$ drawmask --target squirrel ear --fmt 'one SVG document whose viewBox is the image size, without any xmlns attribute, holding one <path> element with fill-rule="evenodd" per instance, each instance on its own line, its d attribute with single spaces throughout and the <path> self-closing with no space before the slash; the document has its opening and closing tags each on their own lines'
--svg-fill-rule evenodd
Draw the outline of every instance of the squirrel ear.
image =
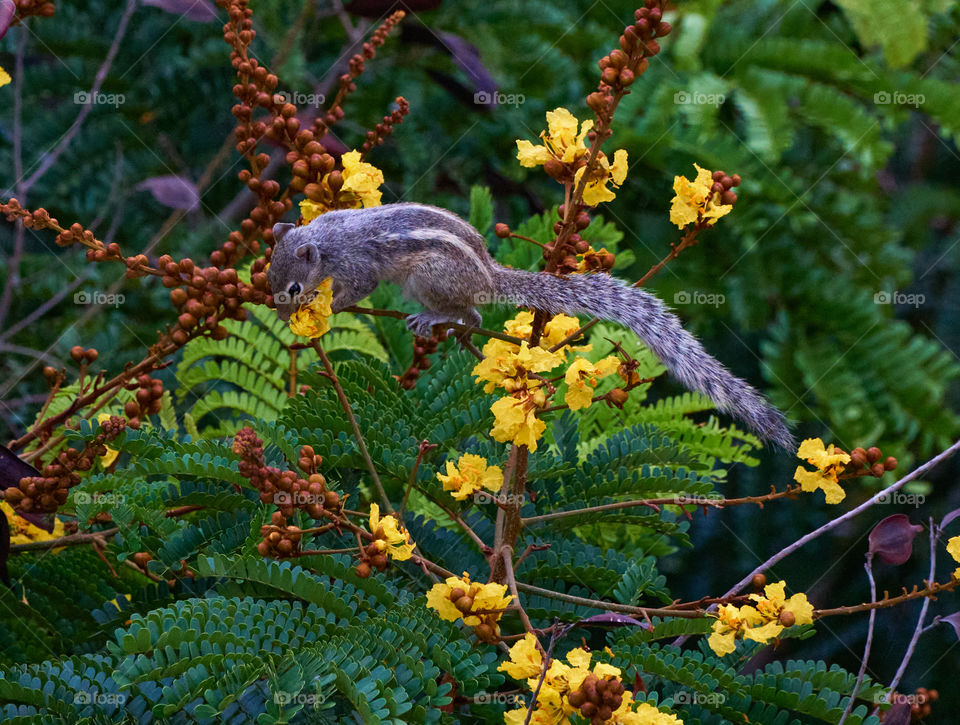
<svg viewBox="0 0 960 725">
<path fill-rule="evenodd" d="M 273 230 L 274 242 L 276 243 L 280 242 L 283 238 L 291 229 L 295 228 L 295 225 L 291 223 L 278 223 L 274 225 Z"/>
<path fill-rule="evenodd" d="M 314 264 L 318 262 L 320 258 L 320 253 L 316 244 L 311 242 L 307 242 L 297 247 L 295 254 L 296 257 L 310 264 Z"/>
</svg>

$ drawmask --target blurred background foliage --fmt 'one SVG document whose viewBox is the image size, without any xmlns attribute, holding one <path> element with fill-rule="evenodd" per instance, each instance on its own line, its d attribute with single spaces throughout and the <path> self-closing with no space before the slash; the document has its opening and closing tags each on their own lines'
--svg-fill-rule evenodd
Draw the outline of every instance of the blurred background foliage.
<svg viewBox="0 0 960 725">
<path fill-rule="evenodd" d="M 845 447 L 877 445 L 901 459 L 902 471 L 944 448 L 957 435 L 960 278 L 958 133 L 960 129 L 960 10 L 944 0 L 686 1 L 669 18 L 675 29 L 652 66 L 620 107 L 609 146 L 630 151 L 630 177 L 601 215 L 619 231 L 617 275 L 634 280 L 668 252 L 678 233 L 667 220 L 672 178 L 693 173 L 693 163 L 743 176 L 737 209 L 654 280 L 651 287 L 670 304 L 698 294 L 723 296 L 719 305 L 675 304 L 709 350 L 740 374 L 764 386 L 804 436 L 820 435 Z M 346 148 L 356 148 L 398 95 L 410 101 L 412 112 L 391 138 L 368 157 L 386 173 L 385 201 L 431 202 L 467 215 L 471 186 L 490 187 L 498 220 L 515 226 L 559 202 L 559 188 L 538 170 L 523 170 L 515 160 L 515 139 L 537 137 L 546 111 L 562 105 L 586 119 L 583 97 L 596 85 L 596 65 L 635 8 L 624 0 L 532 0 L 479 3 L 436 1 L 409 4 L 434 8 L 408 18 L 364 73 L 333 136 Z M 42 205 L 63 223 L 81 222 L 125 250 L 205 259 L 248 209 L 232 141 L 232 72 L 218 22 L 201 22 L 154 7 L 138 7 L 102 90 L 124 102 L 96 106 L 64 156 L 20 201 L 31 207 Z M 8 437 L 23 431 L 43 397 L 42 364 L 72 367 L 67 351 L 77 343 L 112 352 L 100 362 L 117 368 L 154 341 L 156 322 L 168 316 L 167 292 L 154 279 L 124 280 L 111 265 L 87 265 L 79 251 L 54 248 L 51 236 L 27 231 L 21 276 L 0 329 L 0 405 Z M 27 174 L 69 127 L 110 45 L 124 3 L 94 0 L 58 4 L 56 16 L 11 31 L 0 44 L 0 65 L 13 72 L 17 43 L 24 43 L 23 148 Z M 358 0 L 348 5 L 261 0 L 256 3 L 257 56 L 281 77 L 281 89 L 292 94 L 330 94 L 357 40 L 392 8 L 389 3 Z M 722 592 L 761 558 L 838 512 L 808 504 L 769 508 L 762 514 L 740 508 L 697 520 L 691 531 L 698 551 L 716 551 L 717 561 L 706 570 L 682 551 L 660 565 L 675 576 L 677 596 Z M 861 565 L 866 531 L 894 508 L 883 507 L 794 557 L 775 572 L 817 602 L 852 603 L 866 597 Z M 799 655 L 825 658 L 856 670 L 866 618 L 844 618 L 823 628 L 836 635 L 789 643 Z M 905 683 L 947 689 L 960 660 L 946 634 L 924 640 Z M 913 611 L 882 613 L 872 675 L 889 681 L 913 624 Z M 170 173 L 208 182 L 195 210 L 170 210 L 137 184 Z M 796 461 L 767 454 L 759 467 L 735 466 L 728 494 L 757 493 L 789 479 Z M 930 502 L 909 513 L 915 522 L 960 506 L 955 464 L 909 490 Z M 5 198 L 15 194 L 13 88 L 0 88 L 0 158 Z M 376 322 L 397 375 L 409 364 L 409 342 L 398 323 Z M 909 569 L 878 573 L 880 590 L 925 577 L 928 564 L 920 550 Z M 113 290 L 125 296 L 117 307 L 76 304 L 74 293 Z M 15 238 L 10 224 L 0 225 L 0 251 L 9 261 Z M 29 324 L 17 325 L 58 294 L 63 299 Z M 866 483 L 850 491 L 851 505 L 873 493 Z M 396 305 L 396 294 L 383 290 L 376 302 Z M 11 267 L 4 263 L 0 276 L 7 285 Z"/>
</svg>

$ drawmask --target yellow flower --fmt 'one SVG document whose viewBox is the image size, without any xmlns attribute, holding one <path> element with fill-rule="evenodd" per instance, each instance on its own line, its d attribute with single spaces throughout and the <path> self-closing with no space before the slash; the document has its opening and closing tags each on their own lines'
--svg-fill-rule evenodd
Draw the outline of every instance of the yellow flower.
<svg viewBox="0 0 960 725">
<path fill-rule="evenodd" d="M 546 113 L 548 129 L 539 135 L 543 140 L 543 146 L 535 146 L 527 140 L 517 140 L 517 157 L 522 166 L 530 168 L 543 164 L 552 159 L 568 164 L 576 161 L 585 155 L 588 150 L 584 142 L 587 134 L 593 127 L 593 120 L 584 121 L 578 134 L 578 119 L 568 110 L 561 107 Z"/>
<path fill-rule="evenodd" d="M 100 457 L 101 466 L 105 469 L 109 467 L 116 459 L 119 455 L 119 451 L 106 446 L 106 453 Z M 111 415 L 108 413 L 102 413 L 97 416 L 97 421 L 101 424 L 110 419 Z"/>
<path fill-rule="evenodd" d="M 543 333 L 541 337 L 541 346 L 548 348 L 554 347 L 581 327 L 579 319 L 563 314 L 557 314 L 545 324 Z M 572 346 L 567 345 L 556 352 L 560 353 L 567 350 L 588 351 L 592 350 L 592 345 Z"/>
<path fill-rule="evenodd" d="M 794 475 L 794 480 L 800 483 L 803 491 L 810 492 L 820 489 L 824 490 L 826 503 L 833 504 L 841 502 L 845 497 L 845 492 L 838 482 L 838 477 L 850 460 L 850 455 L 836 448 L 833 444 L 825 448 L 821 438 L 803 440 L 798 450 L 797 457 L 805 459 L 819 470 L 812 472 L 798 465 Z"/>
<path fill-rule="evenodd" d="M 320 201 L 306 199 L 300 202 L 301 217 L 308 222 L 329 211 L 337 209 L 375 207 L 381 204 L 382 192 L 378 189 L 384 182 L 383 172 L 371 164 L 362 161 L 360 152 L 354 150 L 344 154 L 341 159 L 342 170 L 330 173 L 338 173 L 343 183 L 336 192 L 330 185 L 330 174 L 325 175 L 319 184 L 321 197 Z"/>
<path fill-rule="evenodd" d="M 0 66 L 0 87 L 9 84 L 12 80 L 10 75 Z"/>
<path fill-rule="evenodd" d="M 53 530 L 49 532 L 33 524 L 26 519 L 18 515 L 10 504 L 0 499 L 0 511 L 7 518 L 10 532 L 10 543 L 15 544 L 23 544 L 33 542 L 48 541 L 60 538 L 65 535 L 64 523 L 59 518 L 55 519 Z M 61 551 L 63 547 L 52 550 L 56 552 Z"/>
<path fill-rule="evenodd" d="M 360 152 L 354 150 L 342 155 L 343 177 L 344 182 L 340 195 L 350 194 L 366 208 L 380 206 L 382 193 L 378 188 L 385 183 L 382 171 L 371 164 L 362 161 Z"/>
<path fill-rule="evenodd" d="M 614 718 L 609 722 L 618 725 L 683 725 L 683 721 L 671 713 L 665 713 L 648 703 L 636 703 L 636 711 L 614 712 Z"/>
<path fill-rule="evenodd" d="M 573 411 L 588 407 L 592 403 L 593 394 L 600 378 L 605 377 L 616 372 L 620 366 L 620 360 L 614 356 L 609 356 L 595 364 L 584 358 L 578 356 L 568 369 L 565 375 L 565 381 L 568 387 L 565 397 L 565 402 Z"/>
<path fill-rule="evenodd" d="M 707 226 L 712 226 L 718 219 L 731 211 L 732 205 L 716 204 L 715 196 L 712 192 L 713 180 L 712 172 L 693 164 L 697 170 L 697 177 L 693 182 L 681 176 L 675 176 L 673 187 L 676 196 L 672 199 L 670 215 L 670 222 L 681 228 L 700 220 Z"/>
<path fill-rule="evenodd" d="M 960 563 L 960 536 L 956 536 L 949 539 L 947 543 L 947 551 L 954 560 Z M 960 566 L 955 571 L 953 575 L 955 578 L 960 579 Z"/>
<path fill-rule="evenodd" d="M 370 505 L 369 526 L 370 530 L 376 537 L 382 551 L 392 558 L 401 561 L 410 560 L 415 544 L 411 539 L 409 534 L 394 515 L 389 514 L 381 518 L 378 505 L 374 503 Z"/>
<path fill-rule="evenodd" d="M 722 656 L 733 652 L 736 648 L 735 640 L 751 627 L 762 624 L 763 619 L 754 607 L 748 605 L 740 608 L 729 604 L 722 604 L 718 609 L 717 620 L 712 624 L 713 632 L 708 639 L 708 645 L 718 655 Z"/>
<path fill-rule="evenodd" d="M 292 314 L 288 323 L 291 331 L 296 335 L 304 337 L 316 338 L 321 336 L 330 330 L 329 317 L 332 313 L 331 305 L 332 301 L 332 278 L 326 278 L 318 288 L 316 297 L 309 304 L 301 305 L 299 309 Z"/>
<path fill-rule="evenodd" d="M 620 149 L 614 153 L 614 161 L 612 166 L 603 151 L 598 153 L 596 167 L 591 173 L 584 187 L 583 198 L 584 203 L 590 206 L 595 206 L 601 203 L 614 200 L 616 195 L 606 184 L 610 183 L 616 189 L 623 183 L 627 175 L 628 167 L 626 150 Z M 575 185 L 579 185 L 587 167 L 583 166 L 575 173 Z"/>
<path fill-rule="evenodd" d="M 776 637 L 789 626 L 813 623 L 813 607 L 802 592 L 794 595 L 787 599 L 785 595 L 785 581 L 765 586 L 764 595 L 751 594 L 750 598 L 756 603 L 755 608 L 765 621 L 764 625 L 754 627 L 743 633 L 745 638 L 760 642 L 766 642 Z"/>
<path fill-rule="evenodd" d="M 477 491 L 483 488 L 495 493 L 500 491 L 503 483 L 503 472 L 498 466 L 488 466 L 486 459 L 478 455 L 468 453 L 461 456 L 456 464 L 448 460 L 446 464 L 446 475 L 437 472 L 437 478 L 443 485 L 444 491 L 451 491 L 451 495 L 455 500 L 462 501 Z"/>
<path fill-rule="evenodd" d="M 475 627 L 483 623 L 494 624 L 500 619 L 503 610 L 508 607 L 513 596 L 506 594 L 507 589 L 506 585 L 494 583 L 481 584 L 470 581 L 469 575 L 465 572 L 462 577 L 449 577 L 443 582 L 435 583 L 427 593 L 427 607 L 436 611 L 441 618 L 447 621 L 455 621 L 460 618 L 469 626 Z"/>
<path fill-rule="evenodd" d="M 537 410 L 545 405 L 545 396 L 540 390 L 530 394 L 504 397 L 492 404 L 491 409 L 495 418 L 495 423 L 490 433 L 495 440 L 502 443 L 511 442 L 517 445 L 526 445 L 532 453 L 537 450 L 537 442 L 547 426 L 536 414 Z"/>
<path fill-rule="evenodd" d="M 498 671 L 504 672 L 512 678 L 518 680 L 533 678 L 539 678 L 543 667 L 543 658 L 534 635 L 530 633 L 526 633 L 523 638 L 517 641 L 510 649 L 509 660 L 500 664 Z"/>
<path fill-rule="evenodd" d="M 561 350 L 551 354 L 547 349 L 539 346 L 531 348 L 525 340 L 518 349 L 513 344 L 491 338 L 484 347 L 485 358 L 476 364 L 472 374 L 487 383 L 484 388 L 489 394 L 497 387 L 501 387 L 510 393 L 539 386 L 541 381 L 528 379 L 527 373 L 542 373 L 553 369 L 564 361 L 565 355 Z"/>
</svg>

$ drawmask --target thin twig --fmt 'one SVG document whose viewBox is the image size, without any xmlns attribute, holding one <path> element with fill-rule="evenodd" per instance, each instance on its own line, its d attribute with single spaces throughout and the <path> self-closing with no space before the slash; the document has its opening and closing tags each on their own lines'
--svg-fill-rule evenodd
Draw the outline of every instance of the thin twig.
<svg viewBox="0 0 960 725">
<path fill-rule="evenodd" d="M 352 429 L 359 449 L 387 512 L 393 514 L 394 510 L 376 470 L 351 407 L 340 382 L 329 359 L 321 345 L 319 339 L 315 338 L 310 342 L 318 354 L 324 366 L 327 376 L 333 385 L 340 403 L 347 417 Z"/>
<path fill-rule="evenodd" d="M 927 614 L 931 598 L 926 596 L 923 601 L 917 623 L 902 660 L 889 686 L 890 693 L 893 693 L 900 682 L 912 657 L 919 639 L 924 630 L 925 619 Z M 937 545 L 939 530 L 931 516 L 929 523 L 930 564 L 929 569 L 928 582 L 935 582 Z"/>
<path fill-rule="evenodd" d="M 505 566 L 507 583 L 516 601 L 518 613 L 526 631 L 531 633 L 535 630 L 527 614 L 520 601 L 520 597 L 515 576 L 513 561 L 513 550 L 509 547 L 504 547 L 501 551 L 501 555 Z"/>
<path fill-rule="evenodd" d="M 117 54 L 131 18 L 139 3 L 135 0 L 127 0 L 127 4 L 121 17 L 111 45 L 105 58 L 96 75 L 88 96 L 89 103 L 84 104 L 73 123 L 54 149 L 42 157 L 36 169 L 23 183 L 24 191 L 29 191 L 46 173 L 56 162 L 76 136 L 87 117 L 95 106 L 93 100 L 99 93 Z"/>
<path fill-rule="evenodd" d="M 871 649 L 874 632 L 876 609 L 871 609 L 869 617 L 867 636 L 863 655 L 855 684 L 850 695 L 849 700 L 837 725 L 843 725 L 853 708 L 857 694 L 863 682 Z M 872 568 L 873 552 L 868 552 L 864 566 L 870 583 L 871 602 L 876 602 L 876 586 Z"/>
<path fill-rule="evenodd" d="M 119 532 L 119 528 L 113 528 L 102 531 L 72 534 L 60 538 L 12 545 L 10 549 L 11 553 L 57 548 L 94 542 L 104 544 L 104 539 Z"/>
</svg>

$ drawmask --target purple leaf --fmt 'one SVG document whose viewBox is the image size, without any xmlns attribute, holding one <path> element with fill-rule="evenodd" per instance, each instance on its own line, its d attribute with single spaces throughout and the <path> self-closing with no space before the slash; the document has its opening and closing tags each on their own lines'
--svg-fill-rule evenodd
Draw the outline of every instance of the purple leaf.
<svg viewBox="0 0 960 725">
<path fill-rule="evenodd" d="M 0 39 L 2 39 L 12 24 L 16 11 L 16 6 L 13 0 L 0 0 Z"/>
<path fill-rule="evenodd" d="M 136 190 L 149 190 L 155 199 L 160 203 L 170 208 L 186 210 L 196 209 L 199 205 L 199 193 L 194 183 L 183 177 L 175 175 L 168 175 L 146 179 L 137 185 Z"/>
<path fill-rule="evenodd" d="M 884 519 L 876 525 L 869 535 L 869 551 L 888 564 L 899 565 L 905 563 L 912 554 L 913 540 L 917 533 L 923 530 L 922 526 L 911 524 L 908 517 L 904 514 L 894 514 Z"/>
<path fill-rule="evenodd" d="M 960 639 L 960 611 L 950 615 L 940 617 L 938 621 L 948 623 L 953 627 L 958 639 Z"/>
<path fill-rule="evenodd" d="M 883 725 L 909 725 L 912 719 L 911 712 L 911 705 L 907 702 L 897 702 L 890 709 L 883 713 Z"/>
<path fill-rule="evenodd" d="M 602 614 L 596 615 L 580 620 L 577 625 L 623 626 L 638 626 L 644 629 L 652 630 L 652 626 L 627 615 L 610 612 Z"/>
<path fill-rule="evenodd" d="M 142 5 L 155 7 L 170 13 L 181 15 L 187 19 L 199 22 L 214 22 L 217 18 L 217 12 L 213 3 L 208 0 L 141 0 Z"/>
<path fill-rule="evenodd" d="M 952 511 L 945 515 L 940 525 L 940 528 L 943 529 L 953 521 L 960 516 L 960 508 L 959 508 Z"/>
</svg>

